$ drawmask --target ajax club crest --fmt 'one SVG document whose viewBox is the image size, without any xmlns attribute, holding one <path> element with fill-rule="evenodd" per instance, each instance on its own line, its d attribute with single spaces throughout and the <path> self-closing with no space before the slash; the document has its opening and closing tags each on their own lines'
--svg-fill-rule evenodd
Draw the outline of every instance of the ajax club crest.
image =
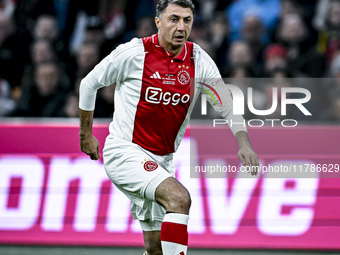
<svg viewBox="0 0 340 255">
<path fill-rule="evenodd" d="M 149 160 L 143 160 L 145 161 L 141 162 L 143 165 L 145 170 L 149 172 L 156 170 L 158 168 L 158 164 L 156 162 Z"/>
<path fill-rule="evenodd" d="M 188 83 L 190 80 L 190 76 L 188 72 L 184 70 L 181 70 L 177 75 L 177 80 L 183 85 L 189 84 Z"/>
</svg>

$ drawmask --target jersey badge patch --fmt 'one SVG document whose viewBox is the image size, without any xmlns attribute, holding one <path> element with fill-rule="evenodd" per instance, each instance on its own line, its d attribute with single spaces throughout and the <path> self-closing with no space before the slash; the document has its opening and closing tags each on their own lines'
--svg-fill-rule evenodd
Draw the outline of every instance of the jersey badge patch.
<svg viewBox="0 0 340 255">
<path fill-rule="evenodd" d="M 145 161 L 141 163 L 143 164 L 145 170 L 149 172 L 156 170 L 158 168 L 158 164 L 156 162 L 149 160 L 143 160 Z"/>
<path fill-rule="evenodd" d="M 177 74 L 177 78 L 179 82 L 183 85 L 189 84 L 188 83 L 190 80 L 190 76 L 188 72 L 184 70 L 182 70 Z"/>
</svg>

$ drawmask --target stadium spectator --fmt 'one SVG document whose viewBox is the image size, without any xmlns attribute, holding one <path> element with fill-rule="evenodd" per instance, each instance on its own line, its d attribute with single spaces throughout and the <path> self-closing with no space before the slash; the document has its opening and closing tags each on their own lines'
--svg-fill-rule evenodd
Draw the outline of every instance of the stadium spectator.
<svg viewBox="0 0 340 255">
<path fill-rule="evenodd" d="M 264 63 L 265 73 L 268 77 L 272 77 L 275 71 L 280 70 L 286 70 L 287 68 L 287 52 L 285 48 L 281 45 L 277 44 L 273 44 L 273 45 L 268 46 L 265 51 L 264 58 Z"/>
<path fill-rule="evenodd" d="M 281 5 L 280 18 L 284 17 L 284 16 L 292 14 L 296 14 L 302 17 L 304 16 L 304 11 L 303 7 L 299 1 L 295 0 L 281 0 Z"/>
<path fill-rule="evenodd" d="M 50 41 L 58 56 L 59 60 L 66 64 L 67 72 L 70 76 L 70 69 L 74 68 L 75 63 L 69 52 L 68 48 L 64 41 L 61 39 L 60 32 L 58 25 L 58 21 L 56 16 L 47 14 L 43 14 L 38 17 L 35 23 L 33 33 L 33 40 L 44 39 Z"/>
<path fill-rule="evenodd" d="M 16 102 L 13 100 L 12 95 L 11 87 L 7 81 L 1 78 L 0 79 L 0 116 L 5 116 L 11 112 L 12 111 L 13 111 L 16 105 Z"/>
<path fill-rule="evenodd" d="M 331 1 L 325 1 L 323 4 L 326 6 L 323 6 L 325 15 L 324 17 L 320 17 L 314 21 L 314 25 L 320 30 L 319 35 L 319 39 L 317 47 L 318 47 L 319 51 L 325 54 L 327 59 L 328 65 L 329 65 L 337 53 L 340 47 L 340 0 L 333 0 Z M 321 16 L 324 14 L 318 14 Z"/>
<path fill-rule="evenodd" d="M 218 3 L 218 1 L 214 0 L 202 1 L 204 0 L 199 0 L 199 9 L 201 16 L 202 17 L 204 21 L 208 22 L 213 19 L 214 15 L 214 11 L 216 6 Z"/>
<path fill-rule="evenodd" d="M 157 32 L 157 29 L 154 22 L 154 17 L 150 16 L 143 16 L 145 17 L 141 17 L 138 21 L 136 28 L 135 36 L 138 38 L 148 37 Z"/>
<path fill-rule="evenodd" d="M 233 43 L 232 43 L 229 54 L 229 62 L 231 66 L 243 66 L 250 67 L 253 63 L 253 56 L 251 52 L 251 50 L 249 46 L 246 42 L 242 41 L 237 41 Z"/>
<path fill-rule="evenodd" d="M 154 17 L 150 16 L 143 16 L 138 19 L 135 30 L 130 32 L 129 34 L 128 32 L 124 38 L 124 41 L 128 41 L 135 37 L 140 38 L 150 36 L 155 33 L 157 33 L 157 31 L 154 20 Z"/>
<path fill-rule="evenodd" d="M 1 50 L 4 44 L 5 44 L 7 39 L 11 37 L 15 32 L 14 24 L 8 16 L 2 13 L 0 13 L 0 48 Z M 1 52 L 0 52 L 1 55 L 5 54 Z"/>
<path fill-rule="evenodd" d="M 282 22 L 283 19 L 288 15 L 296 15 L 300 17 L 303 19 L 309 33 L 308 39 L 311 44 L 316 44 L 318 35 L 314 28 L 312 27 L 311 22 L 313 15 L 315 0 L 281 0 L 281 8 L 278 21 L 275 27 L 270 31 L 271 35 L 271 41 L 272 43 L 276 43 L 278 42 L 275 33 L 278 29 L 277 28 Z"/>
<path fill-rule="evenodd" d="M 83 43 L 92 43 L 96 44 L 99 49 L 100 53 L 100 60 L 102 59 L 109 54 L 113 50 L 114 46 L 117 42 L 118 41 L 114 39 L 112 40 L 107 40 L 104 28 L 105 24 L 103 24 L 98 16 L 93 16 L 87 18 L 86 26 Z M 75 55 L 79 54 L 79 50 L 80 48 L 81 50 L 82 46 L 81 44 L 75 51 Z M 116 39 L 121 40 L 121 37 Z"/>
<path fill-rule="evenodd" d="M 54 9 L 57 20 L 58 26 L 60 33 L 60 40 L 64 43 L 66 48 L 68 48 L 70 43 L 73 38 L 75 27 L 79 18 L 83 13 L 87 16 L 93 16 L 98 14 L 98 8 L 100 0 L 53 0 L 54 4 Z"/>
<path fill-rule="evenodd" d="M 195 17 L 195 21 L 193 24 L 189 39 L 190 41 L 195 42 L 198 40 L 202 39 L 204 40 L 208 39 L 208 24 L 198 17 Z"/>
<path fill-rule="evenodd" d="M 57 21 L 56 17 L 51 15 L 44 14 L 40 16 L 39 16 L 36 21 L 34 27 L 33 38 L 36 40 L 41 39 L 45 39 L 51 42 L 56 42 L 59 37 L 59 30 Z"/>
<path fill-rule="evenodd" d="M 79 109 L 78 107 L 79 103 L 78 94 L 77 96 L 74 92 L 70 92 L 66 97 L 64 106 L 63 107 L 61 112 L 60 113 L 59 117 L 68 117 L 75 118 L 79 117 Z"/>
<path fill-rule="evenodd" d="M 332 78 L 336 78 L 340 80 L 340 51 L 335 57 L 331 63 L 329 71 L 329 75 L 328 76 Z"/>
<path fill-rule="evenodd" d="M 197 11 L 203 19 L 203 20 L 207 22 L 212 21 L 216 18 L 216 13 L 224 11 L 233 1 L 234 0 L 207 0 L 209 1 L 203 0 L 198 0 L 197 3 L 194 2 Z"/>
<path fill-rule="evenodd" d="M 87 43 L 84 43 L 80 49 L 76 57 L 77 68 L 76 71 L 76 79 L 85 77 L 88 73 L 89 71 L 93 69 L 95 65 L 99 62 L 99 55 L 100 55 L 98 47 L 96 43 L 92 43 L 91 42 Z"/>
<path fill-rule="evenodd" d="M 29 42 L 30 37 L 29 33 L 33 30 L 34 24 L 36 20 L 40 15 L 44 14 L 48 14 L 52 15 L 55 13 L 53 0 L 17 0 L 16 7 L 14 14 L 15 19 L 17 26 L 18 32 L 21 37 L 25 37 Z"/>
<path fill-rule="evenodd" d="M 60 32 L 58 26 L 57 19 L 55 16 L 47 14 L 43 14 L 38 17 L 34 25 L 33 33 L 32 38 L 33 36 L 33 40 L 37 40 L 44 39 L 50 41 L 54 46 L 58 54 L 59 53 L 67 51 L 64 44 L 60 39 Z"/>
<path fill-rule="evenodd" d="M 30 46 L 30 63 L 27 64 L 24 69 L 23 76 L 20 86 L 20 91 L 25 91 L 30 87 L 33 82 L 35 78 L 35 69 L 38 64 L 44 62 L 53 61 L 57 61 L 58 59 L 57 54 L 54 49 L 50 41 L 49 41 L 45 39 L 38 39 L 40 40 L 33 41 L 31 45 Z"/>
<path fill-rule="evenodd" d="M 57 60 L 58 57 L 57 56 L 51 43 L 47 40 L 42 39 L 40 40 L 35 41 L 32 43 L 31 56 L 32 62 L 35 64 L 48 61 Z"/>
<path fill-rule="evenodd" d="M 125 6 L 124 12 L 126 23 L 125 30 L 126 28 L 126 33 L 130 34 L 132 32 L 135 30 L 139 19 L 142 17 L 146 16 L 150 16 L 154 17 L 156 3 L 159 1 L 155 0 L 127 0 Z"/>
<path fill-rule="evenodd" d="M 230 33 L 230 30 L 227 18 L 225 17 L 224 13 L 220 12 L 219 11 L 211 21 L 209 27 L 208 36 L 210 39 L 209 41 L 212 46 L 214 50 L 214 54 L 216 57 L 216 63 L 221 73 L 226 67 L 227 65 L 227 60 L 226 58 L 229 45 L 229 41 L 228 37 Z"/>
<path fill-rule="evenodd" d="M 260 18 L 256 15 L 249 14 L 244 16 L 241 33 L 241 36 L 242 40 L 243 40 L 249 44 L 252 54 L 253 59 L 256 61 L 257 65 L 262 65 L 263 63 L 263 53 L 265 46 L 264 40 L 263 36 L 265 32 L 265 29 Z"/>
<path fill-rule="evenodd" d="M 329 9 L 329 15 L 327 15 L 327 21 L 326 21 L 329 28 L 334 30 L 339 31 L 340 27 L 340 1 L 338 0 L 334 0 L 332 1 L 331 1 Z"/>
<path fill-rule="evenodd" d="M 260 17 L 267 31 L 270 31 L 274 27 L 277 22 L 280 10 L 280 0 L 240 0 L 238 1 L 234 1 L 226 10 L 232 33 L 232 40 L 240 39 L 241 31 L 242 26 L 244 17 L 248 15 L 256 15 Z"/>
<path fill-rule="evenodd" d="M 12 88 L 20 86 L 20 82 L 22 75 L 23 69 L 28 60 L 28 44 L 24 41 L 20 41 L 20 37 L 16 33 L 14 21 L 10 18 L 4 14 L 0 14 L 0 77 L 6 79 L 10 84 Z"/>
<path fill-rule="evenodd" d="M 101 0 L 99 5 L 99 9 L 98 14 L 101 20 L 105 25 L 105 33 L 106 37 L 111 39 L 117 36 L 122 32 L 125 27 L 125 23 L 126 23 L 124 14 L 123 14 L 127 1 L 121 0 Z"/>
<path fill-rule="evenodd" d="M 17 107 L 11 115 L 13 116 L 30 117 L 58 117 L 60 113 L 60 109 L 63 107 L 67 90 L 65 83 L 65 78 L 60 69 L 58 65 L 54 62 L 45 62 L 38 64 L 35 70 L 35 77 L 34 82 L 27 91 L 24 91 L 18 103 Z"/>
<path fill-rule="evenodd" d="M 309 31 L 305 23 L 302 18 L 298 15 L 294 14 L 284 16 L 281 23 L 278 27 L 277 33 L 277 37 L 278 41 L 284 45 L 287 50 L 288 62 L 289 66 L 294 72 L 298 72 L 305 76 L 312 77 L 322 77 L 325 71 L 326 65 L 324 57 L 317 51 L 315 45 L 311 44 L 308 39 Z"/>
<path fill-rule="evenodd" d="M 127 1 L 121 0 L 101 0 L 100 2 L 98 15 L 100 19 L 104 26 L 105 40 L 101 48 L 101 59 L 107 55 L 119 44 L 123 41 L 124 34 L 124 30 L 126 26 L 126 18 L 124 14 L 124 10 L 127 3 Z"/>
<path fill-rule="evenodd" d="M 104 24 L 101 22 L 99 17 L 97 16 L 87 17 L 87 22 L 86 26 L 84 42 L 88 42 L 95 43 L 99 46 L 104 42 L 105 38 L 104 28 Z"/>
<path fill-rule="evenodd" d="M 6 16 L 11 18 L 14 12 L 16 4 L 16 1 L 12 0 L 0 0 L 0 14 L 4 14 Z"/>
<path fill-rule="evenodd" d="M 224 71 L 224 75 L 226 75 L 230 74 L 232 70 L 236 67 L 244 67 L 248 69 L 250 74 L 251 74 L 255 77 L 261 77 L 262 73 L 262 66 L 257 64 L 255 61 L 249 45 L 249 44 L 244 41 L 236 41 L 231 44 L 231 45 L 227 54 L 228 54 L 228 66 L 225 72 Z"/>
</svg>

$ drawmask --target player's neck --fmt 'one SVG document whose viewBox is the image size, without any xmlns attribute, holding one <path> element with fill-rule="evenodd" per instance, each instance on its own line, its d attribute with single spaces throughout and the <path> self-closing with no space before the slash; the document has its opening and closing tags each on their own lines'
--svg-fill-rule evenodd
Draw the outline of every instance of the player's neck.
<svg viewBox="0 0 340 255">
<path fill-rule="evenodd" d="M 178 57 L 181 53 L 183 48 L 183 44 L 182 46 L 174 48 L 170 47 L 166 47 L 162 46 L 174 57 Z"/>
<path fill-rule="evenodd" d="M 179 46 L 175 46 L 166 42 L 162 40 L 163 39 L 159 37 L 158 39 L 159 41 L 159 45 L 160 45 L 165 49 L 174 57 L 176 57 L 180 55 L 183 49 L 184 45 Z"/>
</svg>

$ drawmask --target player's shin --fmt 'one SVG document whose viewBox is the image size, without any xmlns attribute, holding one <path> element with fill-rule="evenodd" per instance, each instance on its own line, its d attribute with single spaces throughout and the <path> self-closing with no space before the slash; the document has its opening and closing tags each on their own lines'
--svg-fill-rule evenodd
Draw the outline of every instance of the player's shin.
<svg viewBox="0 0 340 255">
<path fill-rule="evenodd" d="M 163 222 L 161 227 L 161 231 L 160 235 L 163 255 L 186 255 L 187 253 L 188 236 L 187 227 L 189 216 L 185 214 L 175 213 L 166 213 L 164 217 Z"/>
</svg>

